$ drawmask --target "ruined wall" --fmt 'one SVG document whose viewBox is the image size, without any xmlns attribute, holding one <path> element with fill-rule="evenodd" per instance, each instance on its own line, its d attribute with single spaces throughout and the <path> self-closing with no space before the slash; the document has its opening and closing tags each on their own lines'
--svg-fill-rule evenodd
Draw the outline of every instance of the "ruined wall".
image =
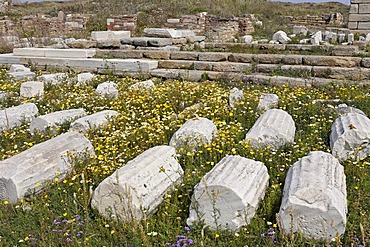
<svg viewBox="0 0 370 247">
<path fill-rule="evenodd" d="M 324 28 L 330 26 L 334 26 L 332 25 L 338 26 L 344 24 L 344 18 L 342 14 L 340 13 L 332 13 L 326 16 L 313 16 L 309 15 L 303 16 L 285 16 L 285 20 L 287 24 L 296 25 L 302 25 L 310 27 L 320 27 Z"/>
<path fill-rule="evenodd" d="M 11 1 L 4 0 L 0 0 L 0 13 L 2 12 L 6 12 L 8 7 L 11 3 Z"/>
<path fill-rule="evenodd" d="M 370 0 L 351 0 L 351 5 L 349 17 L 348 28 L 356 32 L 363 33 L 369 33 L 370 31 Z"/>
<path fill-rule="evenodd" d="M 135 31 L 135 30 L 137 26 L 137 15 L 120 15 L 118 16 L 113 16 L 107 19 L 107 29 L 111 31 Z"/>
<path fill-rule="evenodd" d="M 251 15 L 247 15 L 243 17 L 223 18 L 209 15 L 205 12 L 194 15 L 185 15 L 178 19 L 168 19 L 165 26 L 169 28 L 182 29 L 189 29 L 194 31 L 198 35 L 202 35 L 206 36 L 207 41 L 219 42 L 223 42 L 233 40 L 236 35 L 242 35 L 254 33 L 254 29 L 252 19 L 255 17 Z"/>
</svg>

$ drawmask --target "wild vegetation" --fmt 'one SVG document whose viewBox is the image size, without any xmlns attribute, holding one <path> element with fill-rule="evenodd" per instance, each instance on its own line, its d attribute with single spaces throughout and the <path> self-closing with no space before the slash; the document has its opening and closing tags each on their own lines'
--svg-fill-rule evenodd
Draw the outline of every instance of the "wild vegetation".
<svg viewBox="0 0 370 247">
<path fill-rule="evenodd" d="M 41 115 L 61 110 L 83 107 L 89 114 L 109 108 L 118 111 L 121 116 L 105 128 L 89 132 L 87 136 L 95 150 L 95 155 L 76 163 L 73 172 L 63 179 L 52 181 L 38 194 L 33 194 L 12 205 L 6 201 L 0 201 L 0 245 L 5 246 L 285 246 L 362 246 L 370 244 L 370 177 L 370 158 L 359 160 L 351 159 L 343 163 L 347 180 L 348 220 L 345 234 L 330 241 L 306 240 L 299 234 L 288 236 L 283 234 L 276 219 L 282 196 L 285 177 L 290 166 L 300 158 L 315 150 L 330 152 L 328 137 L 331 125 L 338 115 L 333 109 L 335 104 L 330 99 L 339 99 L 343 103 L 362 109 L 366 114 L 370 115 L 370 86 L 346 85 L 305 88 L 284 86 L 280 87 L 242 84 L 236 86 L 244 90 L 245 99 L 233 108 L 227 106 L 230 86 L 220 83 L 155 80 L 156 87 L 150 91 L 128 90 L 136 80 L 111 76 L 100 76 L 87 86 L 76 86 L 74 73 L 69 73 L 70 79 L 61 85 L 47 86 L 43 98 L 20 99 L 19 92 L 21 82 L 6 78 L 4 69 L 0 71 L 0 90 L 12 93 L 7 101 L 1 103 L 1 108 L 33 101 L 38 107 Z M 188 119 L 195 116 L 207 117 L 216 124 L 219 134 L 211 144 L 204 145 L 194 152 L 182 149 L 178 150 L 178 160 L 185 172 L 183 180 L 172 193 L 168 193 L 156 212 L 139 223 L 131 222 L 118 222 L 101 217 L 90 205 L 92 192 L 101 181 L 127 162 L 149 148 L 158 145 L 167 145 L 173 133 Z M 234 233 L 218 229 L 212 230 L 202 225 L 186 226 L 193 186 L 222 158 L 228 153 L 261 161 L 267 166 L 270 177 L 269 187 L 256 215 L 249 225 Z M 276 150 L 271 148 L 259 149 L 252 148 L 244 139 L 246 133 L 262 113 L 256 110 L 260 93 L 276 93 L 279 97 L 279 108 L 286 110 L 293 117 L 297 129 L 294 144 Z M 15 129 L 1 133 L 0 160 L 4 160 L 54 136 L 50 133 L 29 133 L 27 124 Z M 94 94 L 96 85 L 107 80 L 117 82 L 120 93 L 118 99 L 103 99 Z M 201 107 L 183 111 L 188 107 L 201 102 Z M 57 134 L 67 131 L 69 124 L 64 124 Z M 329 101 L 320 102 L 316 99 Z"/>
</svg>

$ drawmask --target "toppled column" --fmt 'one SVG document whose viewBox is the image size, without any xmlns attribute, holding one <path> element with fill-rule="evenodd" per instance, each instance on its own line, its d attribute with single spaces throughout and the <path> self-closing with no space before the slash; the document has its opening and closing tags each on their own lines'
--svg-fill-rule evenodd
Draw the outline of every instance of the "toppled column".
<svg viewBox="0 0 370 247">
<path fill-rule="evenodd" d="M 67 110 L 59 111 L 44 115 L 38 117 L 33 120 L 30 125 L 30 132 L 34 132 L 37 130 L 41 132 L 44 132 L 48 130 L 52 132 L 52 133 L 56 133 L 57 129 L 57 127 L 63 125 L 64 123 L 73 121 L 78 118 L 80 118 L 87 115 L 84 109 L 69 109 L 71 110 Z"/>
<path fill-rule="evenodd" d="M 153 212 L 162 201 L 166 192 L 172 190 L 176 184 L 180 181 L 183 174 L 183 171 L 176 159 L 176 153 L 174 148 L 167 146 L 157 146 L 147 150 L 129 162 L 124 166 L 117 170 L 110 176 L 103 180 L 95 190 L 92 199 L 91 206 L 99 211 L 106 218 L 113 218 L 125 221 L 129 221 L 133 220 L 139 222 L 144 216 Z"/>
<path fill-rule="evenodd" d="M 293 143 L 295 134 L 295 124 L 291 116 L 286 112 L 280 109 L 270 109 L 260 116 L 256 122 L 248 132 L 246 136 L 245 140 L 250 142 L 251 145 L 257 147 L 270 146 L 274 148 L 279 148 L 289 143 Z"/>
<path fill-rule="evenodd" d="M 210 172 L 208 172 L 205 176 L 195 187 L 190 206 L 190 213 L 187 222 L 188 225 L 203 220 L 206 225 L 215 228 L 227 229 L 232 231 L 236 231 L 241 227 L 248 224 L 255 214 L 259 203 L 263 199 L 268 183 L 269 177 L 266 166 L 261 162 L 238 156 L 225 156 Z"/>
<path fill-rule="evenodd" d="M 38 113 L 38 109 L 36 105 L 32 103 L 27 103 L 25 104 L 21 104 L 21 105 L 8 108 L 4 109 L 5 110 L 0 110 L 0 132 L 14 128 L 19 126 L 23 123 L 27 123 L 31 122 Z"/>
<path fill-rule="evenodd" d="M 233 88 L 230 92 L 229 99 L 229 105 L 232 107 L 234 107 L 235 103 L 244 100 L 243 90 L 241 90 L 237 88 Z"/>
<path fill-rule="evenodd" d="M 180 127 L 180 129 L 175 132 L 172 137 L 169 145 L 178 149 L 185 146 L 189 147 L 193 150 L 197 148 L 199 144 L 200 145 L 205 143 L 210 144 L 215 136 L 217 135 L 217 128 L 213 122 L 209 119 L 200 117 L 196 117 L 188 120 Z"/>
<path fill-rule="evenodd" d="M 32 193 L 40 191 L 45 183 L 52 181 L 56 178 L 63 178 L 73 170 L 72 164 L 71 155 L 82 157 L 82 155 L 94 155 L 92 144 L 83 136 L 79 133 L 75 132 L 68 132 L 44 142 L 36 145 L 25 151 L 0 162 L 0 199 L 14 203 L 19 199 Z"/>
<path fill-rule="evenodd" d="M 304 157 L 295 163 L 289 170 L 285 181 L 284 190 L 284 194 L 278 217 L 281 226 L 287 234 L 295 232 L 301 232 L 308 238 L 314 238 L 316 239 L 323 238 L 328 240 L 344 233 L 345 229 L 347 208 L 346 191 L 346 178 L 344 173 L 344 169 L 337 159 L 330 154 L 320 151 L 309 152 L 309 155 Z"/>
<path fill-rule="evenodd" d="M 103 127 L 107 125 L 109 121 L 115 118 L 119 115 L 119 113 L 113 110 L 104 110 L 91 115 L 86 116 L 78 119 L 71 124 L 70 129 L 77 131 L 80 131 L 85 133 L 89 130 L 91 129 L 95 129 Z"/>
<path fill-rule="evenodd" d="M 332 154 L 340 160 L 345 160 L 354 155 L 357 159 L 366 158 L 370 153 L 370 119 L 364 115 L 357 113 L 346 113 L 337 118 L 334 122 L 331 129 L 330 140 L 330 145 L 332 152 Z"/>
</svg>

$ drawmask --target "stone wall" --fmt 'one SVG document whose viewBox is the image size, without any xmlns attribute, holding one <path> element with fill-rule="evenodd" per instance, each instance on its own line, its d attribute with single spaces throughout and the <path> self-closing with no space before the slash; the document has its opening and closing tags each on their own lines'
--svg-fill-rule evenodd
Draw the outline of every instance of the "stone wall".
<svg viewBox="0 0 370 247">
<path fill-rule="evenodd" d="M 135 31 L 137 24 L 137 15 L 121 15 L 117 16 L 113 16 L 107 19 L 107 30 L 114 31 Z"/>
<path fill-rule="evenodd" d="M 351 30 L 361 33 L 369 33 L 370 31 L 370 0 L 351 0 L 351 5 L 349 17 L 348 28 Z"/>
<path fill-rule="evenodd" d="M 344 24 L 344 18 L 342 14 L 340 13 L 332 13 L 327 16 L 313 16 L 309 15 L 303 16 L 285 16 L 285 20 L 290 24 L 295 25 L 314 26 L 315 27 L 319 26 L 320 27 L 324 27 L 336 25 L 338 26 Z"/>
<path fill-rule="evenodd" d="M 0 0 L 0 13 L 3 12 L 5 12 L 7 9 L 8 5 L 12 4 L 11 3 L 10 1 L 4 0 Z"/>
<path fill-rule="evenodd" d="M 253 22 L 256 18 L 252 15 L 246 15 L 243 17 L 223 18 L 210 15 L 204 12 L 193 15 L 186 15 L 181 17 L 177 19 L 168 19 L 165 26 L 169 28 L 193 30 L 197 35 L 204 35 L 208 41 L 221 42 L 229 41 L 234 39 L 236 35 L 241 35 L 250 34 L 254 32 Z"/>
<path fill-rule="evenodd" d="M 62 34 L 70 34 L 74 32 L 80 32 L 86 28 L 86 23 L 89 17 L 88 15 L 73 14 L 63 15 L 65 14 L 59 11 L 58 17 L 53 17 L 45 15 L 28 16 L 24 17 L 19 21 L 24 31 L 35 32 L 40 35 L 47 36 L 59 36 Z"/>
</svg>

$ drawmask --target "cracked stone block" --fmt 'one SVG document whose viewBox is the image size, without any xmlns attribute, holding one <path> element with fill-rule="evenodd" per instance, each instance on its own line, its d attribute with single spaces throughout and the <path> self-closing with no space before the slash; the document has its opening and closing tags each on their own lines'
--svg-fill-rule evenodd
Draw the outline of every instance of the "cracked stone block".
<svg viewBox="0 0 370 247">
<path fill-rule="evenodd" d="M 94 155 L 94 151 L 90 141 L 79 133 L 73 132 L 68 132 L 44 142 L 36 145 L 18 154 L 0 162 L 0 199 L 14 203 L 26 196 L 41 191 L 45 184 L 53 181 L 57 178 L 62 179 L 73 170 L 73 161 L 70 157 L 81 158 L 85 155 Z"/>
<path fill-rule="evenodd" d="M 339 105 L 335 108 L 336 109 L 334 110 L 340 114 L 351 113 L 356 113 L 361 114 L 365 116 L 366 116 L 366 115 L 363 111 L 359 109 L 354 107 L 348 106 L 345 104 L 341 104 Z"/>
<path fill-rule="evenodd" d="M 55 134 L 59 125 L 60 126 L 64 124 L 64 123 L 71 122 L 79 118 L 86 116 L 87 114 L 84 109 L 69 109 L 71 110 L 66 110 L 54 112 L 49 114 L 39 116 L 32 121 L 30 125 L 30 132 L 35 132 L 36 130 L 41 132 L 50 131 Z"/>
<path fill-rule="evenodd" d="M 169 145 L 178 149 L 181 147 L 189 147 L 194 151 L 199 145 L 204 144 L 210 144 L 214 137 L 218 134 L 217 128 L 213 122 L 209 119 L 200 117 L 196 117 L 188 120 L 174 133 L 170 141 Z"/>
<path fill-rule="evenodd" d="M 38 80 L 55 85 L 63 83 L 67 78 L 67 74 L 65 73 L 57 73 L 53 74 L 48 74 L 42 75 L 37 77 Z"/>
<path fill-rule="evenodd" d="M 234 88 L 230 91 L 229 100 L 229 105 L 232 107 L 234 107 L 235 103 L 238 102 L 243 101 L 244 99 L 243 90 L 239 90 L 238 88 Z"/>
<path fill-rule="evenodd" d="M 20 96 L 28 98 L 31 98 L 44 95 L 44 84 L 43 82 L 35 81 L 29 81 L 21 84 L 20 91 Z"/>
<path fill-rule="evenodd" d="M 92 129 L 96 129 L 106 127 L 109 121 L 115 118 L 119 115 L 119 113 L 113 110 L 105 110 L 78 119 L 73 122 L 70 127 L 71 130 L 84 132 L 85 134 L 88 130 Z"/>
<path fill-rule="evenodd" d="M 29 72 L 31 71 L 30 68 L 25 67 L 24 65 L 18 64 L 12 64 L 10 67 L 9 71 L 10 73 L 15 72 Z"/>
<path fill-rule="evenodd" d="M 163 200 L 166 193 L 172 190 L 176 184 L 180 182 L 184 172 L 181 167 L 176 158 L 176 153 L 174 147 L 164 146 L 156 146 L 145 151 L 122 167 L 117 170 L 110 176 L 103 180 L 95 190 L 92 199 L 91 206 L 99 211 L 100 214 L 109 219 L 111 218 L 123 221 L 139 221 L 153 212 Z"/>
<path fill-rule="evenodd" d="M 253 146 L 258 147 L 270 146 L 274 148 L 279 148 L 288 144 L 293 143 L 295 134 L 295 125 L 294 121 L 290 115 L 286 112 L 280 109 L 271 109 L 266 111 L 263 115 L 258 118 L 256 122 L 248 132 L 245 139 L 247 141 Z"/>
<path fill-rule="evenodd" d="M 272 39 L 277 41 L 281 44 L 283 44 L 287 43 L 292 40 L 288 37 L 288 35 L 283 31 L 279 31 L 275 33 L 274 34 L 272 38 Z"/>
<path fill-rule="evenodd" d="M 260 202 L 263 198 L 268 185 L 269 177 L 266 166 L 261 162 L 238 156 L 228 155 L 221 160 L 211 171 L 207 173 L 201 181 L 195 186 L 191 201 L 187 223 L 189 225 L 203 220 L 206 225 L 214 229 L 225 229 L 233 231 L 239 230 L 242 226 L 247 225 L 254 216 Z"/>
<path fill-rule="evenodd" d="M 275 94 L 270 94 L 264 93 L 266 94 L 261 94 L 259 99 L 259 103 L 258 104 L 257 109 L 261 111 L 266 110 L 273 109 L 271 108 L 276 108 L 278 105 L 278 101 L 279 99 L 277 95 Z"/>
<path fill-rule="evenodd" d="M 119 93 L 118 89 L 117 88 L 117 84 L 113 82 L 105 82 L 100 84 L 99 84 L 96 89 L 96 93 L 101 96 L 103 97 L 112 98 L 117 98 Z"/>
<path fill-rule="evenodd" d="M 147 81 L 142 81 L 134 84 L 129 87 L 129 90 L 138 89 L 144 89 L 148 90 L 155 87 L 155 85 L 152 80 L 145 80 Z"/>
<path fill-rule="evenodd" d="M 38 109 L 36 105 L 32 103 L 26 103 L 18 106 L 16 106 L 4 109 L 5 110 L 0 110 L 0 132 L 14 128 L 20 126 L 24 123 L 28 123 L 32 121 L 38 113 Z"/>
<path fill-rule="evenodd" d="M 357 159 L 365 158 L 370 155 L 370 119 L 366 116 L 361 114 L 355 113 L 346 113 L 337 118 L 334 122 L 331 129 L 330 140 L 330 145 L 333 155 L 340 160 L 345 160 L 353 156 Z"/>
<path fill-rule="evenodd" d="M 289 170 L 285 181 L 283 198 L 278 217 L 281 226 L 287 234 L 294 232 L 302 232 L 307 238 L 324 239 L 329 240 L 345 232 L 347 207 L 346 192 L 346 179 L 343 167 L 335 157 L 328 153 L 320 151 L 309 152 L 309 155 L 302 158 L 293 165 Z"/>
</svg>

